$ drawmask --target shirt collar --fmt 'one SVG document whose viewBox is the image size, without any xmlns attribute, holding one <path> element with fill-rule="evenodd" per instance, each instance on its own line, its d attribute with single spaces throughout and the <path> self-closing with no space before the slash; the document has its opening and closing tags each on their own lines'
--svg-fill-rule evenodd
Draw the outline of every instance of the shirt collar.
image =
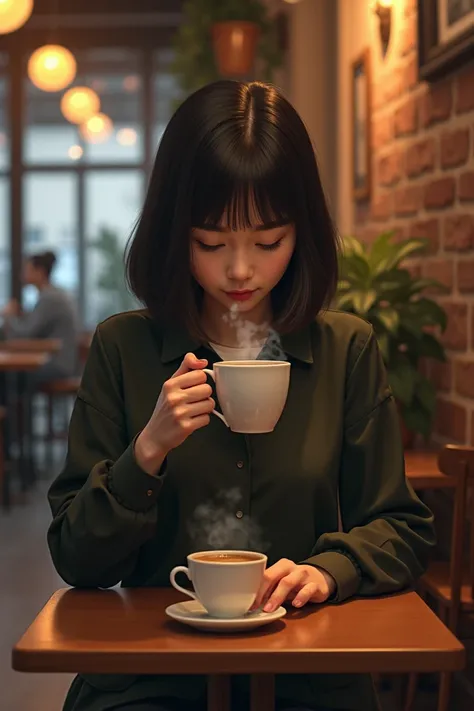
<svg viewBox="0 0 474 711">
<path fill-rule="evenodd" d="M 168 363 L 181 358 L 182 359 L 187 352 L 194 352 L 203 349 L 203 345 L 193 339 L 185 330 L 176 328 L 166 328 L 164 331 L 161 357 L 162 363 Z M 313 356 L 311 338 L 311 327 L 307 326 L 297 331 L 289 334 L 282 335 L 281 340 L 281 344 L 284 352 L 290 357 L 308 364 L 313 364 Z"/>
</svg>

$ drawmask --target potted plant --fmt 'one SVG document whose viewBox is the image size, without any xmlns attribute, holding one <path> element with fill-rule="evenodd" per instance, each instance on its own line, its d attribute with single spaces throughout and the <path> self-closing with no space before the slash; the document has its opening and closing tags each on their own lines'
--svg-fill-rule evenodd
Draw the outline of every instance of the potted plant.
<svg viewBox="0 0 474 711">
<path fill-rule="evenodd" d="M 244 77 L 252 73 L 256 58 L 264 80 L 271 81 L 273 72 L 281 63 L 282 58 L 279 43 L 279 23 L 270 17 L 264 0 L 187 0 L 183 7 L 183 20 L 177 33 L 174 45 L 175 57 L 172 68 L 179 78 L 183 91 L 189 93 L 206 84 L 223 77 Z"/>
<path fill-rule="evenodd" d="M 444 286 L 435 280 L 416 277 L 400 265 L 406 258 L 421 254 L 427 246 L 426 240 L 410 238 L 394 243 L 392 233 L 383 233 L 370 246 L 366 246 L 353 237 L 345 237 L 340 258 L 340 277 L 335 302 L 337 308 L 354 313 L 369 321 L 373 326 L 388 373 L 389 382 L 400 410 L 404 447 L 410 447 L 417 432 L 427 439 L 431 432 L 435 406 L 435 390 L 433 385 L 420 369 L 420 361 L 432 359 L 445 361 L 445 352 L 438 335 L 446 329 L 447 318 L 444 309 L 437 303 L 423 294 L 428 287 L 444 290 Z"/>
</svg>

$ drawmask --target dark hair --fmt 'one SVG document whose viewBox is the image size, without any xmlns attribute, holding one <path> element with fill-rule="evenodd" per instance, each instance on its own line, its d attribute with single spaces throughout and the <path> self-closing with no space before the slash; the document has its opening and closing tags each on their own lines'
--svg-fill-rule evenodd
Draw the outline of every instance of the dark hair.
<svg viewBox="0 0 474 711">
<path fill-rule="evenodd" d="M 337 282 L 337 236 L 327 206 L 311 141 L 302 121 L 290 103 L 271 85 L 223 80 L 208 85 L 188 97 L 172 117 L 163 135 L 157 154 L 143 209 L 129 243 L 126 262 L 128 283 L 137 298 L 143 302 L 153 317 L 162 323 L 178 322 L 197 338 L 206 340 L 199 318 L 202 290 L 192 276 L 190 261 L 190 234 L 192 227 L 216 226 L 224 220 L 230 229 L 255 226 L 255 215 L 265 225 L 276 221 L 294 223 L 296 230 L 296 246 L 286 272 L 271 294 L 274 317 L 273 325 L 279 333 L 291 332 L 314 320 L 318 312 L 330 302 Z"/>
<path fill-rule="evenodd" d="M 44 252 L 29 256 L 28 261 L 30 261 L 34 267 L 38 269 L 42 269 L 45 273 L 49 280 L 50 275 L 56 262 L 56 255 L 51 251 L 46 251 Z"/>
</svg>

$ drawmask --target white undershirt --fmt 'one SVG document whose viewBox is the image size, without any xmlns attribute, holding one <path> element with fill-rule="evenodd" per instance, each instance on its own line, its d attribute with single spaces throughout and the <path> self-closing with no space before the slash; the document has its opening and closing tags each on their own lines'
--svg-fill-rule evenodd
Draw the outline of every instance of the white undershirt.
<svg viewBox="0 0 474 711">
<path fill-rule="evenodd" d="M 209 344 L 222 359 L 224 361 L 247 360 L 256 360 L 264 345 L 265 341 L 264 341 L 255 345 L 250 345 L 242 347 L 230 347 L 210 342 Z"/>
</svg>

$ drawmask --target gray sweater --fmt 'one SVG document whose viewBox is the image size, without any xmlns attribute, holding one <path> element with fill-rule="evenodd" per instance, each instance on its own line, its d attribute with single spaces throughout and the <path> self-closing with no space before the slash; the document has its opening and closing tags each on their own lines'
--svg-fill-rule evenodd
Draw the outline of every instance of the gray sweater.
<svg viewBox="0 0 474 711">
<path fill-rule="evenodd" d="M 59 373 L 69 376 L 76 373 L 78 364 L 78 320 L 76 310 L 72 300 L 65 291 L 54 286 L 50 286 L 40 291 L 36 305 L 33 310 L 19 317 L 9 317 L 6 321 L 5 334 L 7 338 L 36 338 L 59 339 L 62 343 L 61 349 L 53 355 L 49 363 L 50 367 L 55 367 Z"/>
</svg>

